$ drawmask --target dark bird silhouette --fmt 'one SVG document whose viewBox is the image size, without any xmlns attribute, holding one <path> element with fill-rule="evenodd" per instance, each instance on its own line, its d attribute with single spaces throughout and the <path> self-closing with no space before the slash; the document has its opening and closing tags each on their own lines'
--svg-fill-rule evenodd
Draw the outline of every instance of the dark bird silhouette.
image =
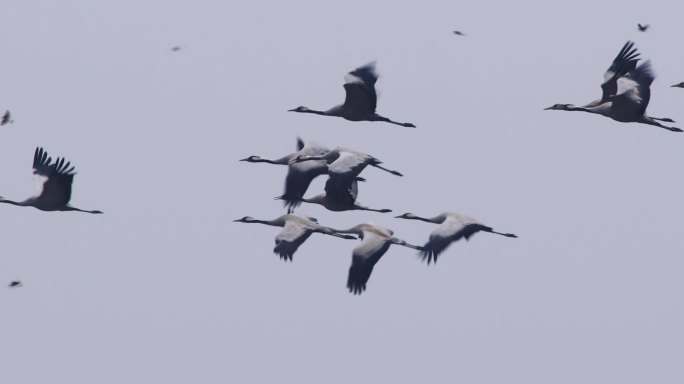
<svg viewBox="0 0 684 384">
<path fill-rule="evenodd" d="M 0 203 L 5 203 L 20 206 L 30 206 L 45 211 L 76 211 L 97 214 L 103 213 L 97 210 L 84 210 L 73 207 L 68 204 L 71 198 L 72 184 L 75 174 L 73 165 L 70 168 L 70 162 L 65 162 L 65 158 L 57 158 L 54 164 L 44 149 L 40 147 L 35 150 L 33 165 L 33 173 L 38 185 L 38 194 L 22 202 L 11 201 L 0 197 Z"/>
<path fill-rule="evenodd" d="M 603 115 L 619 122 L 634 122 L 652 125 L 675 132 L 683 132 L 679 128 L 666 126 L 658 122 L 675 122 L 671 119 L 650 117 L 645 114 L 650 98 L 650 87 L 655 77 L 648 60 L 638 66 L 639 55 L 633 47 L 633 42 L 628 41 L 623 47 L 605 74 L 602 86 L 602 98 L 581 107 L 570 104 L 557 104 L 544 109 L 549 110 L 581 111 Z"/>
<path fill-rule="evenodd" d="M 460 31 L 453 31 L 454 34 L 460 36 L 466 36 L 466 34 Z"/>
<path fill-rule="evenodd" d="M 643 24 L 645 25 L 639 24 L 638 25 L 638 30 L 642 32 L 646 32 L 647 30 L 650 26 L 649 24 Z"/>
<path fill-rule="evenodd" d="M 181 47 L 179 46 L 175 46 L 171 48 L 172 53 L 173 52 L 177 52 L 181 50 Z"/>
<path fill-rule="evenodd" d="M 305 113 L 311 113 L 320 115 L 341 117 L 347 120 L 354 121 L 382 121 L 406 127 L 415 127 L 415 125 L 408 123 L 402 123 L 391 120 L 376 113 L 377 97 L 375 86 L 378 76 L 375 70 L 375 63 L 369 63 L 350 72 L 345 77 L 345 83 L 344 85 L 346 96 L 344 103 L 336 106 L 326 111 L 318 111 L 302 106 L 289 110 L 290 111 Z"/>
<path fill-rule="evenodd" d="M 11 281 L 8 285 L 9 288 L 17 288 L 23 286 L 22 282 L 19 280 L 14 280 L 16 281 Z"/>
<path fill-rule="evenodd" d="M 298 216 L 293 214 L 287 214 L 270 221 L 258 220 L 248 216 L 233 221 L 235 222 L 254 223 L 283 227 L 283 230 L 276 236 L 275 241 L 276 245 L 273 252 L 279 255 L 282 260 L 287 261 L 292 261 L 294 254 L 301 244 L 309 238 L 314 233 L 322 233 L 328 235 L 346 239 L 356 239 L 356 237 L 339 233 L 339 231 L 328 227 L 321 226 L 315 218 Z"/>
<path fill-rule="evenodd" d="M 353 249 L 352 256 L 352 263 L 349 270 L 347 285 L 348 290 L 356 296 L 366 290 L 366 286 L 375 265 L 386 252 L 392 244 L 400 245 L 417 250 L 422 250 L 421 247 L 409 244 L 403 240 L 393 237 L 393 231 L 378 226 L 373 224 L 368 223 L 357 225 L 347 230 L 340 231 L 340 233 L 350 233 L 358 235 L 362 240 L 360 244 Z"/>
<path fill-rule="evenodd" d="M 285 182 L 285 191 L 281 197 L 290 214 L 299 205 L 312 181 L 317 177 L 328 172 L 328 164 L 326 160 L 315 160 L 303 162 L 293 162 L 294 159 L 301 156 L 319 156 L 328 153 L 329 149 L 316 143 L 309 142 L 305 143 L 301 138 L 297 138 L 297 152 L 291 153 L 283 157 L 276 159 L 265 159 L 255 155 L 239 160 L 254 163 L 265 163 L 288 166 L 288 171 Z"/>
<path fill-rule="evenodd" d="M 0 121 L 0 126 L 15 122 L 11 119 L 11 114 L 9 110 L 6 110 Z"/>
<path fill-rule="evenodd" d="M 421 254 L 421 258 L 429 264 L 436 261 L 438 257 L 450 244 L 463 238 L 467 240 L 477 232 L 482 231 L 501 235 L 506 237 L 517 238 L 516 234 L 498 232 L 469 216 L 463 214 L 451 212 L 445 212 L 433 218 L 423 218 L 410 213 L 406 213 L 395 218 L 418 220 L 433 223 L 440 224 L 430 235 L 428 242 L 422 247 Z"/>
</svg>

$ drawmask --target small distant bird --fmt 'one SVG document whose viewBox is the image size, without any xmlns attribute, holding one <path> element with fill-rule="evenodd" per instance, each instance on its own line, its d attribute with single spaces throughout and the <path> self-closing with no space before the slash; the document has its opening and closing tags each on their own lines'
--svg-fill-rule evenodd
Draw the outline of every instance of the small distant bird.
<svg viewBox="0 0 684 384">
<path fill-rule="evenodd" d="M 467 240 L 477 232 L 482 231 L 501 235 L 506 237 L 517 238 L 516 234 L 498 232 L 469 216 L 463 214 L 452 212 L 445 212 L 433 218 L 423 218 L 410 213 L 406 213 L 395 218 L 418 220 L 433 223 L 440 224 L 431 234 L 427 243 L 422 247 L 421 254 L 422 259 L 429 264 L 436 261 L 438 257 L 450 244 L 463 238 Z"/>
<path fill-rule="evenodd" d="M 173 52 L 177 52 L 181 50 L 181 47 L 179 46 L 175 46 L 171 48 L 172 53 Z"/>
<path fill-rule="evenodd" d="M 76 208 L 69 205 L 75 168 L 70 166 L 70 162 L 65 162 L 65 158 L 57 158 L 54 163 L 47 153 L 41 146 L 35 149 L 33 165 L 33 174 L 37 182 L 39 191 L 37 195 L 21 202 L 12 201 L 0 197 L 0 203 L 6 203 L 21 206 L 31 206 L 40 210 L 47 211 L 76 211 L 97 214 L 102 214 L 103 212 L 96 210 L 89 211 Z"/>
<path fill-rule="evenodd" d="M 650 26 L 649 24 L 643 24 L 645 25 L 639 24 L 638 25 L 638 30 L 642 32 L 646 32 L 647 30 Z"/>
<path fill-rule="evenodd" d="M 292 261 L 294 254 L 300 245 L 310 237 L 314 233 L 322 233 L 328 235 L 346 239 L 356 239 L 356 237 L 339 233 L 334 229 L 320 225 L 315 218 L 299 216 L 292 214 L 287 214 L 270 221 L 258 220 L 248 216 L 233 221 L 235 222 L 254 223 L 283 227 L 283 230 L 276 236 L 275 241 L 276 245 L 273 252 L 279 255 L 282 260 L 287 261 Z"/>
<path fill-rule="evenodd" d="M 411 127 L 415 128 L 415 125 L 408 123 L 402 123 L 391 120 L 376 113 L 377 97 L 375 86 L 378 76 L 375 70 L 375 63 L 373 62 L 358 68 L 346 75 L 344 85 L 346 96 L 344 103 L 334 107 L 326 111 L 316 111 L 303 106 L 298 107 L 289 111 L 339 117 L 352 121 L 382 121 L 406 127 Z"/>
<path fill-rule="evenodd" d="M 671 86 L 671 87 L 675 87 L 684 88 L 684 82 L 683 82 L 676 84 Z"/>
<path fill-rule="evenodd" d="M 349 270 L 347 286 L 350 292 L 356 295 L 360 294 L 366 290 L 366 286 L 375 265 L 386 252 L 392 244 L 400 245 L 417 250 L 422 250 L 421 247 L 409 244 L 406 241 L 393 237 L 393 231 L 370 223 L 357 225 L 347 230 L 340 231 L 340 233 L 350 233 L 358 235 L 362 242 L 352 251 L 352 263 Z"/>
<path fill-rule="evenodd" d="M 602 115 L 619 122 L 634 122 L 652 125 L 675 132 L 683 132 L 681 128 L 665 126 L 657 121 L 674 122 L 671 118 L 660 118 L 650 117 L 645 114 L 650 98 L 650 87 L 655 77 L 648 60 L 637 67 L 639 56 L 633 42 L 628 41 L 623 47 L 607 71 L 604 76 L 605 82 L 601 85 L 603 92 L 602 98 L 581 107 L 570 104 L 556 104 L 544 110 L 583 111 Z"/>
<path fill-rule="evenodd" d="M 11 281 L 8 285 L 9 288 L 17 288 L 23 286 L 22 282 L 19 280 L 15 280 L 17 281 Z"/>
<path fill-rule="evenodd" d="M 466 36 L 466 34 L 460 31 L 453 31 L 454 34 L 460 36 Z"/>
<path fill-rule="evenodd" d="M 7 110 L 2 117 L 1 121 L 0 122 L 0 126 L 5 125 L 11 123 L 13 123 L 13 121 L 11 118 L 11 114 L 9 110 Z"/>
</svg>

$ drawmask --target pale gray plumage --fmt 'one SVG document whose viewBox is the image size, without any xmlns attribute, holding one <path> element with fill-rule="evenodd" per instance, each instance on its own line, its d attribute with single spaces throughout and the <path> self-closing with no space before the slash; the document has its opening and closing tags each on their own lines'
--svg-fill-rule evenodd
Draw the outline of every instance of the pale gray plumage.
<svg viewBox="0 0 684 384">
<path fill-rule="evenodd" d="M 294 254 L 301 244 L 314 233 L 320 233 L 346 239 L 355 239 L 355 237 L 343 234 L 340 231 L 318 224 L 317 220 L 313 218 L 300 216 L 293 214 L 286 214 L 272 220 L 258 220 L 248 216 L 233 221 L 235 222 L 254 223 L 283 227 L 283 230 L 276 236 L 275 241 L 276 244 L 273 250 L 284 261 L 292 261 Z"/>
<path fill-rule="evenodd" d="M 366 286 L 375 265 L 386 252 L 392 244 L 395 244 L 422 251 L 421 247 L 409 244 L 403 240 L 393 237 L 393 231 L 381 227 L 370 223 L 366 223 L 357 225 L 349 229 L 340 231 L 340 233 L 350 233 L 358 235 L 362 240 L 359 245 L 355 247 L 352 253 L 352 263 L 349 270 L 347 286 L 350 292 L 356 295 L 360 294 L 366 290 Z"/>
<path fill-rule="evenodd" d="M 496 234 L 508 237 L 517 238 L 515 234 L 498 232 L 469 216 L 460 213 L 452 212 L 444 212 L 432 218 L 423 218 L 410 213 L 406 213 L 395 218 L 398 218 L 425 221 L 431 223 L 440 224 L 430 235 L 428 242 L 422 247 L 421 254 L 422 259 L 429 264 L 436 261 L 438 257 L 450 244 L 463 238 L 467 240 L 477 232 L 482 231 Z"/>
</svg>

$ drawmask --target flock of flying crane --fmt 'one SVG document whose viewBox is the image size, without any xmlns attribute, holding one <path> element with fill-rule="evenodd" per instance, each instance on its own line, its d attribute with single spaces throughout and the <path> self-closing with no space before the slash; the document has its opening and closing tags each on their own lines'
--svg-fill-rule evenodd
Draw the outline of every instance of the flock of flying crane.
<svg viewBox="0 0 684 384">
<path fill-rule="evenodd" d="M 239 161 L 284 165 L 288 167 L 284 194 L 276 198 L 283 200 L 287 213 L 272 220 L 259 220 L 246 216 L 234 222 L 253 223 L 284 227 L 276 237 L 274 252 L 282 259 L 292 261 L 294 253 L 314 232 L 345 239 L 362 239 L 361 243 L 353 249 L 347 284 L 350 293 L 359 294 L 364 291 L 374 266 L 393 243 L 420 251 L 421 258 L 428 263 L 435 262 L 439 256 L 450 244 L 463 238 L 467 240 L 476 233 L 482 231 L 515 238 L 515 234 L 498 232 L 470 217 L 456 212 L 444 212 L 430 219 L 407 213 L 395 217 L 439 224 L 423 246 L 416 246 L 393 236 L 393 231 L 370 223 L 359 224 L 343 231 L 319 224 L 315 218 L 300 216 L 292 213 L 303 202 L 321 205 L 331 211 L 361 210 L 388 213 L 390 209 L 369 208 L 357 202 L 358 183 L 367 181 L 359 175 L 368 165 L 397 176 L 403 176 L 400 172 L 383 167 L 381 161 L 376 157 L 340 146 L 332 150 L 315 143 L 306 143 L 298 137 L 296 152 L 274 160 L 251 156 Z M 669 118 L 654 118 L 645 114 L 650 98 L 650 87 L 655 77 L 649 61 L 636 65 L 640 59 L 633 42 L 627 41 L 604 75 L 602 98 L 580 107 L 570 104 L 555 104 L 546 110 L 581 111 L 600 114 L 620 122 L 634 122 L 652 125 L 675 132 L 682 132 L 680 128 L 663 125 L 659 122 L 675 122 Z M 20 206 L 29 206 L 45 211 L 74 211 L 101 214 L 99 210 L 83 210 L 69 205 L 75 168 L 63 158 L 52 159 L 43 148 L 37 147 L 34 154 L 33 173 L 38 185 L 38 194 L 23 201 L 13 201 L 0 197 L 0 202 Z M 301 106 L 289 111 L 339 117 L 352 121 L 378 121 L 414 128 L 414 124 L 397 122 L 376 113 L 377 97 L 375 86 L 378 76 L 372 63 L 349 72 L 345 78 L 345 103 L 324 111 L 314 110 Z M 311 183 L 319 175 L 329 175 L 323 192 L 310 198 L 303 197 Z M 14 123 L 9 110 L 0 118 L 0 126 Z M 19 280 L 10 282 L 9 287 L 19 287 L 23 284 Z M 648 25 L 639 24 L 638 29 L 643 32 L 648 29 Z M 684 81 L 671 86 L 684 88 Z M 453 31 L 455 35 L 465 36 L 463 32 Z M 181 47 L 173 47 L 172 51 L 177 52 Z"/>
<path fill-rule="evenodd" d="M 476 233 L 482 231 L 515 238 L 516 234 L 499 232 L 467 215 L 453 212 L 445 212 L 431 218 L 420 217 L 411 213 L 406 213 L 395 217 L 439 224 L 423 246 L 413 245 L 393 236 L 393 231 L 370 223 L 364 223 L 345 230 L 336 229 L 319 224 L 315 218 L 299 216 L 292 212 L 303 202 L 318 204 L 331 211 L 361 210 L 388 213 L 390 209 L 369 208 L 358 203 L 358 182 L 367 181 L 359 175 L 368 165 L 398 176 L 403 176 L 400 172 L 383 167 L 381 161 L 376 157 L 347 148 L 339 147 L 331 150 L 317 143 L 306 143 L 298 137 L 296 151 L 278 159 L 267 159 L 253 155 L 239 161 L 284 165 L 288 167 L 284 194 L 276 199 L 283 200 L 288 212 L 272 220 L 259 220 L 246 216 L 234 222 L 265 224 L 284 228 L 276 237 L 274 252 L 286 261 L 292 261 L 295 252 L 314 232 L 345 239 L 356 239 L 352 235 L 356 235 L 363 241 L 352 250 L 352 261 L 348 275 L 347 287 L 352 294 L 359 294 L 364 291 L 374 266 L 393 244 L 405 246 L 419 251 L 421 258 L 429 264 L 436 261 L 439 256 L 450 244 L 463 238 L 467 240 Z M 570 104 L 557 104 L 545 109 L 550 110 L 581 111 L 600 114 L 620 122 L 634 122 L 652 125 L 675 132 L 682 132 L 680 128 L 663 125 L 659 122 L 675 122 L 671 119 L 650 117 L 645 112 L 650 99 L 650 87 L 655 77 L 649 61 L 636 65 L 640 59 L 633 42 L 628 41 L 622 48 L 604 75 L 602 98 L 580 107 Z M 302 106 L 289 110 L 295 112 L 340 117 L 352 121 L 377 121 L 415 128 L 414 124 L 397 122 L 376 113 L 377 99 L 375 84 L 378 78 L 373 62 L 349 72 L 345 77 L 344 87 L 346 95 L 344 103 L 323 111 L 315 110 Z M 308 198 L 304 196 L 313 179 L 321 175 L 329 175 L 323 192 Z M 639 24 L 638 29 L 643 32 L 648 29 L 648 25 Z M 461 31 L 454 31 L 455 35 L 466 36 Z M 684 82 L 672 86 L 684 87 Z"/>
</svg>

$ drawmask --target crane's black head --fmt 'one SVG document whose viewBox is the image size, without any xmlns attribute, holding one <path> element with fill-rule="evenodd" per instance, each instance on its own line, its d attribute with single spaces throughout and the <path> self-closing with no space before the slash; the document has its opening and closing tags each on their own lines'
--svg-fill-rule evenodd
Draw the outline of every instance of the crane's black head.
<svg viewBox="0 0 684 384">
<path fill-rule="evenodd" d="M 240 219 L 234 220 L 234 222 L 238 222 L 249 223 L 254 221 L 254 218 L 253 218 L 249 216 L 246 216 Z"/>
<path fill-rule="evenodd" d="M 418 218 L 417 217 L 417 216 L 411 213 L 404 213 L 404 214 L 397 216 L 395 216 L 395 218 L 412 219 Z"/>
<path fill-rule="evenodd" d="M 568 110 L 571 105 L 572 107 L 572 104 L 554 104 L 553 106 L 543 109 L 546 110 Z"/>
<path fill-rule="evenodd" d="M 302 106 L 300 106 L 298 107 L 287 111 L 302 112 L 309 112 L 310 110 L 309 108 Z"/>
<path fill-rule="evenodd" d="M 261 157 L 254 155 L 253 155 L 246 158 L 239 160 L 240 161 L 252 162 L 256 162 L 262 159 L 261 158 Z"/>
</svg>

